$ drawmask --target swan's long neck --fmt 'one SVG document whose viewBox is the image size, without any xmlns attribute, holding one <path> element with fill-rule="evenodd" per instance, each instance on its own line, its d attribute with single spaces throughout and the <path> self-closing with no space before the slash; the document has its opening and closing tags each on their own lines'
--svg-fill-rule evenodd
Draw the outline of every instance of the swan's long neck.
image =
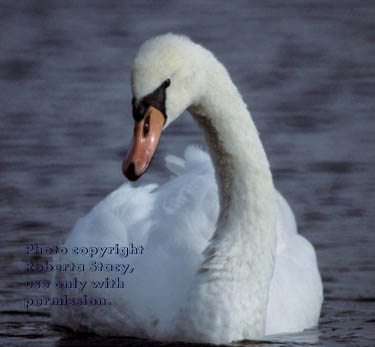
<svg viewBox="0 0 375 347">
<path fill-rule="evenodd" d="M 268 161 L 255 126 L 244 102 L 223 66 L 215 60 L 209 64 L 206 92 L 197 104 L 188 109 L 204 132 L 215 169 L 217 183 L 219 188 L 220 212 L 216 229 L 204 253 L 205 259 L 198 272 L 192 293 L 189 311 L 198 319 L 195 324 L 196 334 L 204 334 L 205 329 L 213 331 L 217 330 L 217 336 L 233 339 L 243 336 L 254 338 L 264 336 L 269 288 L 273 272 L 276 243 L 276 204 L 273 183 Z"/>
</svg>

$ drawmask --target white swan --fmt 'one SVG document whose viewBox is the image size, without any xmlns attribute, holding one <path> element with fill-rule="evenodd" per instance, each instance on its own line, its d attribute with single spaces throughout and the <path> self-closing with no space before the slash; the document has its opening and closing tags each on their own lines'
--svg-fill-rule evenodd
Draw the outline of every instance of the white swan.
<svg viewBox="0 0 375 347">
<path fill-rule="evenodd" d="M 133 112 L 136 123 L 132 147 L 123 165 L 123 171 L 131 179 L 136 179 L 146 171 L 156 148 L 161 131 L 187 109 L 199 124 L 205 135 L 212 161 L 206 153 L 197 148 L 189 147 L 185 154 L 185 161 L 172 157 L 167 158 L 167 166 L 179 174 L 164 186 L 149 185 L 137 188 L 125 183 L 100 203 L 85 217 L 79 220 L 65 243 L 66 248 L 95 246 L 144 245 L 144 253 L 123 258 L 118 255 L 107 255 L 102 258 L 71 254 L 55 257 L 55 263 L 87 263 L 93 260 L 105 263 L 128 263 L 136 269 L 131 274 L 117 275 L 107 272 L 82 272 L 58 271 L 54 280 L 73 281 L 76 276 L 80 281 L 119 277 L 125 280 L 125 289 L 93 289 L 89 281 L 84 289 L 56 289 L 52 297 L 77 297 L 85 294 L 89 297 L 103 297 L 111 301 L 111 305 L 52 305 L 53 321 L 79 331 L 92 331 L 100 334 L 144 337 L 159 340 L 178 340 L 198 342 L 224 343 L 245 339 L 261 339 L 266 335 L 284 332 L 297 332 L 317 325 L 322 302 L 322 285 L 313 247 L 306 239 L 297 234 L 294 217 L 287 203 L 274 188 L 268 162 L 257 132 L 246 106 L 224 67 L 209 51 L 182 36 L 167 34 L 152 39 L 143 44 L 138 53 L 132 70 Z"/>
</svg>

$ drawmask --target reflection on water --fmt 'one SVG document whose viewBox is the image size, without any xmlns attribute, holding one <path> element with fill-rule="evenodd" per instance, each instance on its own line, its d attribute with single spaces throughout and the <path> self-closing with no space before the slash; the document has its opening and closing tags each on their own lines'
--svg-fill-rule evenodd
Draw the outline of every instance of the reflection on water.
<svg viewBox="0 0 375 347">
<path fill-rule="evenodd" d="M 275 338 L 259 344 L 296 345 L 303 342 L 315 345 L 371 345 L 375 339 L 374 318 L 375 305 L 374 218 L 374 184 L 371 174 L 375 168 L 374 136 L 375 52 L 375 5 L 371 2 L 290 1 L 286 2 L 237 1 L 235 6 L 229 2 L 191 1 L 185 4 L 169 1 L 147 2 L 88 1 L 84 2 L 9 1 L 0 2 L 0 65 L 1 143 L 2 153 L 0 161 L 2 205 L 0 214 L 2 245 L 0 249 L 1 287 L 0 339 L 4 345 L 127 345 L 140 346 L 152 343 L 137 339 L 106 339 L 96 336 L 77 335 L 51 325 L 48 308 L 23 309 L 24 281 L 36 275 L 24 274 L 23 251 L 24 243 L 56 244 L 64 239 L 76 220 L 122 182 L 121 163 L 131 132 L 129 72 L 135 52 L 144 40 L 154 35 L 170 31 L 184 33 L 213 51 L 226 66 L 249 106 L 269 156 L 277 188 L 286 196 L 295 212 L 300 230 L 316 247 L 325 289 L 325 300 L 319 329 Z M 166 130 L 150 171 L 139 183 L 166 181 L 169 175 L 163 167 L 163 157 L 168 153 L 180 155 L 189 143 L 205 144 L 197 127 L 187 114 Z M 256 344 L 245 340 L 242 344 Z"/>
</svg>

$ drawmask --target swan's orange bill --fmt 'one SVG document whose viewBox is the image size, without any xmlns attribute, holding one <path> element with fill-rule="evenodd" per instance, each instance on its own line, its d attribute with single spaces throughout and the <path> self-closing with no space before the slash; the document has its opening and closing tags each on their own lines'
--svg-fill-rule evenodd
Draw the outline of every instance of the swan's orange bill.
<svg viewBox="0 0 375 347">
<path fill-rule="evenodd" d="M 143 119 L 135 124 L 133 139 L 127 154 L 123 162 L 122 169 L 124 175 L 131 181 L 136 181 L 141 175 L 145 173 L 149 166 L 157 147 L 165 121 L 163 114 L 156 108 L 151 105 L 147 110 Z"/>
</svg>

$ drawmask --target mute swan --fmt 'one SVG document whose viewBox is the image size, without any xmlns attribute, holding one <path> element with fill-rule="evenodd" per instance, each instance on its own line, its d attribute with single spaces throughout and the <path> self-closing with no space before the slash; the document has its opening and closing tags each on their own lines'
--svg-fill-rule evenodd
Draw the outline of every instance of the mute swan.
<svg viewBox="0 0 375 347">
<path fill-rule="evenodd" d="M 71 282 L 73 288 L 54 288 L 53 297 L 76 297 L 84 295 L 108 299 L 107 305 L 72 304 L 51 306 L 53 321 L 77 331 L 89 331 L 104 335 L 134 336 L 167 341 L 179 340 L 194 342 L 225 343 L 245 339 L 262 339 L 265 335 L 300 331 L 317 325 L 322 303 L 322 284 L 313 247 L 306 239 L 297 234 L 294 217 L 287 203 L 274 187 L 268 161 L 254 124 L 245 104 L 222 64 L 207 50 L 183 36 L 168 34 L 147 40 L 141 47 L 135 59 L 131 77 L 133 95 L 134 139 L 123 165 L 123 172 L 131 180 L 135 180 L 146 171 L 156 149 L 161 131 L 187 109 L 198 123 L 205 135 L 211 158 L 200 149 L 193 147 L 187 149 L 184 160 L 167 156 L 167 166 L 178 175 L 162 186 L 148 185 L 135 188 L 125 183 L 96 206 L 88 215 L 78 221 L 65 243 L 66 248 L 123 246 L 144 247 L 144 252 L 123 258 L 116 254 L 90 257 L 83 253 L 54 256 L 54 263 L 81 263 L 87 266 L 85 272 L 55 271 L 55 281 Z M 110 269 L 92 272 L 88 270 L 90 260 L 107 264 L 130 264 L 134 271 L 125 275 Z M 94 288 L 91 281 L 102 280 L 106 277 L 125 281 L 124 289 Z M 87 283 L 84 289 L 74 287 L 74 278 Z"/>
</svg>

